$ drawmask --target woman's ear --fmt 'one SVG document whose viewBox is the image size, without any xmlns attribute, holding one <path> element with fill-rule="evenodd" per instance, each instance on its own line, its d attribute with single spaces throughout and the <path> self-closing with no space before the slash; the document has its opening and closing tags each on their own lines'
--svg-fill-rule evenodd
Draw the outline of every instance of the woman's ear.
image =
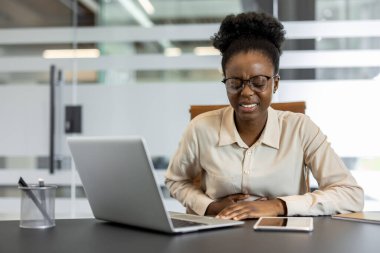
<svg viewBox="0 0 380 253">
<path fill-rule="evenodd" d="M 280 79 L 280 76 L 279 75 L 274 78 L 273 95 L 274 94 L 275 94 L 278 88 Z"/>
</svg>

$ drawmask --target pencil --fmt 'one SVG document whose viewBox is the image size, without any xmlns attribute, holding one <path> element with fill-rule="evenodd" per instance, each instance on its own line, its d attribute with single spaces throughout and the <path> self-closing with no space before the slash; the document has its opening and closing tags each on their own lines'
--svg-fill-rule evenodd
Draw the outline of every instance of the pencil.
<svg viewBox="0 0 380 253">
<path fill-rule="evenodd" d="M 40 211 L 46 220 L 48 220 L 49 224 L 53 224 L 53 222 L 46 210 L 46 209 L 43 208 L 40 202 L 34 194 L 30 189 L 23 189 L 26 193 L 32 200 L 37 207 Z M 28 184 L 24 181 L 22 177 L 20 177 L 18 182 L 19 186 L 24 187 L 29 187 Z"/>
</svg>

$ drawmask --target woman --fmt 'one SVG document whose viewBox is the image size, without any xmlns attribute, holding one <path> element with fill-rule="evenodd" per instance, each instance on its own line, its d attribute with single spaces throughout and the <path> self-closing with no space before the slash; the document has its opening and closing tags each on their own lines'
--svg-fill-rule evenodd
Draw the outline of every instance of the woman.
<svg viewBox="0 0 380 253">
<path fill-rule="evenodd" d="M 330 146 L 325 135 L 319 129 L 306 115 L 273 110 L 270 106 L 273 94 L 279 88 L 279 60 L 285 32 L 281 23 L 276 19 L 266 14 L 250 13 L 227 16 L 223 21 L 217 34 L 212 38 L 213 44 L 222 53 L 222 66 L 227 94 L 231 106 L 226 108 L 202 114 L 191 121 L 184 134 L 178 149 L 171 161 L 166 176 L 166 184 L 172 196 L 179 200 L 189 211 L 201 215 L 215 215 L 220 218 L 239 220 L 263 216 L 296 215 L 326 215 L 363 210 L 363 191 Z M 307 177 L 310 169 L 318 183 L 319 190 L 308 192 Z M 200 185 L 194 182 L 200 177 Z"/>
</svg>

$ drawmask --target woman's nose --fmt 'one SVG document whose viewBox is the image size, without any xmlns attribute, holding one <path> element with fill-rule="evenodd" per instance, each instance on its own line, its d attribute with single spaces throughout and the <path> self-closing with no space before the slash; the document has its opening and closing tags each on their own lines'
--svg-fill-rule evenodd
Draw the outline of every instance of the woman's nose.
<svg viewBox="0 0 380 253">
<path fill-rule="evenodd" d="M 249 86 L 247 82 L 245 82 L 243 86 L 243 88 L 241 92 L 241 95 L 244 96 L 251 96 L 255 93 L 254 92 Z"/>
</svg>

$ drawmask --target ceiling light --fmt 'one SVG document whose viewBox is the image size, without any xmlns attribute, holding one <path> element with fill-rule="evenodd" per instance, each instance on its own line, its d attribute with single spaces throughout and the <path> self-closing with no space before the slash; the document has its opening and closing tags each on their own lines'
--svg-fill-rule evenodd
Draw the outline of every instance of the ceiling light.
<svg viewBox="0 0 380 253">
<path fill-rule="evenodd" d="M 100 55 L 100 51 L 97 49 L 60 49 L 56 50 L 44 50 L 43 54 L 43 58 L 49 59 L 68 58 L 98 58 Z"/>
<path fill-rule="evenodd" d="M 165 56 L 169 57 L 173 57 L 180 56 L 182 52 L 183 51 L 179 48 L 175 47 L 171 47 L 169 48 L 165 48 L 164 55 L 165 53 Z"/>
<path fill-rule="evenodd" d="M 194 50 L 194 54 L 199 56 L 216 55 L 220 55 L 220 51 L 216 49 L 213 47 L 195 47 Z"/>
<path fill-rule="evenodd" d="M 138 8 L 136 4 L 133 1 L 129 0 L 119 0 L 120 4 L 136 19 L 138 23 L 142 25 L 144 27 L 151 27 L 154 25 L 153 23 L 140 8 Z"/>
<path fill-rule="evenodd" d="M 150 15 L 152 15 L 155 11 L 155 9 L 151 2 L 148 0 L 139 0 L 140 5 L 141 5 L 146 12 Z"/>
</svg>

